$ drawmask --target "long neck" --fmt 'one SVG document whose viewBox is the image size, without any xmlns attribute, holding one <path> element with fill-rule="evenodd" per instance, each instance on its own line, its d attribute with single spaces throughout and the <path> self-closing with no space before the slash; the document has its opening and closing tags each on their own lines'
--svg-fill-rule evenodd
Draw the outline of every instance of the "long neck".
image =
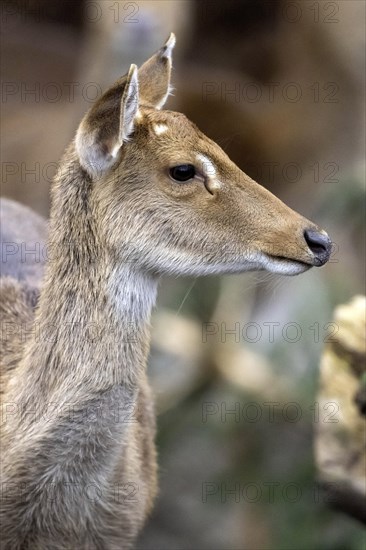
<svg viewBox="0 0 366 550">
<path fill-rule="evenodd" d="M 98 236 L 98 224 L 93 206 L 92 184 L 81 171 L 71 163 L 65 171 L 61 172 L 55 186 L 50 223 L 49 241 L 47 249 L 48 263 L 36 319 L 35 331 L 28 346 L 22 368 L 24 378 L 26 372 L 28 396 L 30 387 L 34 382 L 38 399 L 65 401 L 95 395 L 119 385 L 135 390 L 145 369 L 149 345 L 149 324 L 151 311 L 156 299 L 157 280 L 149 274 L 137 270 L 133 263 L 115 258 L 112 252 L 105 250 Z"/>
</svg>

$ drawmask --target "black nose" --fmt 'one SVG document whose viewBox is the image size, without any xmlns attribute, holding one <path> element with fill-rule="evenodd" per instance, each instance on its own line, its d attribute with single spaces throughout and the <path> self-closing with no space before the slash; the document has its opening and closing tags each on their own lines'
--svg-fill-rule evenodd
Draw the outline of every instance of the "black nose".
<svg viewBox="0 0 366 550">
<path fill-rule="evenodd" d="M 311 229 L 309 229 L 304 231 L 304 237 L 309 248 L 314 256 L 314 265 L 321 266 L 325 264 L 329 259 L 331 254 L 332 248 L 332 243 L 329 237 L 326 233 Z"/>
</svg>

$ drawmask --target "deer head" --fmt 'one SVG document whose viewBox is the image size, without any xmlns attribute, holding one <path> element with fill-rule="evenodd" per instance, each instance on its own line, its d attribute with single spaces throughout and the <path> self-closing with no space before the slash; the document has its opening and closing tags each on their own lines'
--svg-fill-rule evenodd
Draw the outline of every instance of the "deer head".
<svg viewBox="0 0 366 550">
<path fill-rule="evenodd" d="M 255 182 L 235 165 L 218 145 L 207 137 L 181 113 L 161 110 L 169 95 L 173 48 L 176 42 L 172 33 L 165 45 L 139 69 L 132 64 L 128 73 L 107 90 L 85 116 L 77 132 L 75 144 L 79 162 L 91 181 L 94 210 L 103 247 L 123 262 L 129 258 L 137 266 L 158 274 L 199 275 L 261 270 L 295 276 L 313 266 L 322 266 L 330 258 L 331 242 L 327 234 L 311 222 L 289 208 L 267 190 Z"/>
</svg>

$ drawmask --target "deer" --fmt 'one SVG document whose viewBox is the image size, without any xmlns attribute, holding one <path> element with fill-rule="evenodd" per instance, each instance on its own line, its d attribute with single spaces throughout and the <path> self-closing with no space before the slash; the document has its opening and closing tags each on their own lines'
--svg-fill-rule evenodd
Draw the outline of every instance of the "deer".
<svg viewBox="0 0 366 550">
<path fill-rule="evenodd" d="M 47 255 L 42 279 L 35 282 L 7 273 L 3 276 L 0 306 L 3 324 L 10 328 L 2 342 L 2 425 L 1 448 L 2 477 L 1 516 L 3 545 L 9 550 L 131 549 L 153 507 L 158 488 L 157 455 L 154 440 L 156 428 L 153 399 L 146 373 L 149 350 L 151 316 L 162 276 L 191 276 L 220 275 L 260 270 L 291 276 L 325 265 L 331 255 L 331 240 L 326 232 L 291 209 L 238 168 L 222 150 L 181 113 L 162 109 L 171 91 L 172 52 L 176 42 L 173 32 L 163 46 L 139 68 L 135 64 L 90 107 L 62 158 L 51 189 L 51 205 L 47 243 L 53 253 Z M 22 323 L 32 324 L 25 339 L 19 328 Z"/>
</svg>

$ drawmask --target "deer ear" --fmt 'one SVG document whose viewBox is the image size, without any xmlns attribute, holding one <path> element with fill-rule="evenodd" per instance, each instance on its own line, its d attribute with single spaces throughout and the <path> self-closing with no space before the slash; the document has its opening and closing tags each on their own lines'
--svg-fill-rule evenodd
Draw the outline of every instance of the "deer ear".
<svg viewBox="0 0 366 550">
<path fill-rule="evenodd" d="M 126 85 L 122 96 L 120 110 L 119 137 L 119 144 L 122 145 L 123 141 L 127 141 L 134 128 L 134 120 L 138 110 L 139 104 L 139 87 L 137 65 L 132 64 L 128 73 Z"/>
<path fill-rule="evenodd" d="M 141 103 L 159 109 L 163 107 L 171 91 L 170 83 L 172 63 L 172 51 L 176 43 L 175 35 L 171 33 L 165 45 L 154 55 L 142 65 L 138 72 L 140 87 L 140 95 Z"/>
<path fill-rule="evenodd" d="M 76 135 L 75 144 L 81 165 L 92 177 L 100 177 L 115 164 L 118 153 L 124 142 L 128 140 L 134 129 L 134 121 L 139 105 L 139 94 L 138 73 L 136 65 L 131 65 L 128 74 L 116 82 L 111 88 L 107 90 L 88 112 L 82 121 Z"/>
</svg>

